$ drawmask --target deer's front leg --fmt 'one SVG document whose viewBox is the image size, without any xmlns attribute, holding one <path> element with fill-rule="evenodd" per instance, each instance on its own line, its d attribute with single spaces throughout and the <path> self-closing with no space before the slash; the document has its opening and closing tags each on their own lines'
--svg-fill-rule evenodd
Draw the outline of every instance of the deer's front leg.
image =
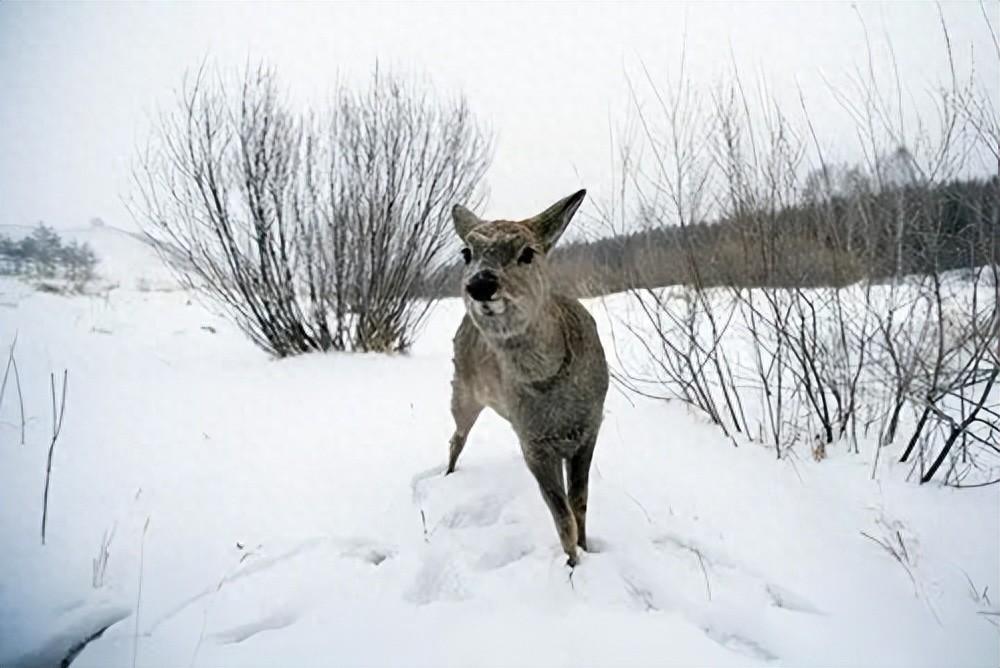
<svg viewBox="0 0 1000 668">
<path fill-rule="evenodd" d="M 577 527 L 575 518 L 570 506 L 564 485 L 562 463 L 562 458 L 545 452 L 537 452 L 542 448 L 533 448 L 529 443 L 524 447 L 525 459 L 540 488 L 543 498 L 551 513 L 563 548 L 568 557 L 568 565 L 575 566 L 577 562 Z"/>
<path fill-rule="evenodd" d="M 586 517 L 588 498 L 588 489 L 589 473 L 596 438 L 588 437 L 574 456 L 568 460 L 568 498 L 577 524 L 577 543 L 583 550 L 587 551 L 586 534 Z"/>
<path fill-rule="evenodd" d="M 449 444 L 449 455 L 446 475 L 454 472 L 459 457 L 465 445 L 468 434 L 482 410 L 483 406 L 475 398 L 472 392 L 457 379 L 452 382 L 453 390 L 451 408 L 456 427 Z"/>
</svg>

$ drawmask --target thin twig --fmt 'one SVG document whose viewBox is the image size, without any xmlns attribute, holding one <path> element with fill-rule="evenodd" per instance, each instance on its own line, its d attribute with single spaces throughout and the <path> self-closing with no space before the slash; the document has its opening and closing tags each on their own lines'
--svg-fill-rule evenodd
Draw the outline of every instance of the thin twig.
<svg viewBox="0 0 1000 668">
<path fill-rule="evenodd" d="M 41 543 L 45 546 L 49 493 L 52 465 L 55 445 L 61 431 L 65 408 L 68 374 L 68 370 L 64 370 L 62 385 L 61 401 L 57 409 L 55 375 L 50 373 L 50 381 L 52 404 L 52 436 L 48 452 L 43 500 L 43 511 L 41 523 Z"/>
<path fill-rule="evenodd" d="M 140 542 L 140 556 L 136 605 L 134 633 L 133 638 L 132 668 L 135 668 L 137 659 L 139 635 L 140 616 L 144 561 L 144 543 L 146 535 L 150 522 L 150 516 L 146 517 Z"/>
<path fill-rule="evenodd" d="M 8 361 L 5 370 L 2 383 L 0 383 L 0 406 L 2 406 L 8 380 L 9 373 L 13 368 L 15 384 L 18 396 L 20 416 L 20 445 L 25 446 L 26 421 L 24 407 L 23 396 L 15 354 L 15 349 L 18 338 L 16 332 L 10 347 Z"/>
<path fill-rule="evenodd" d="M 712 601 L 712 596 L 709 578 L 701 552 L 696 548 L 691 547 L 692 551 L 696 554 L 704 577 L 708 601 Z"/>
</svg>

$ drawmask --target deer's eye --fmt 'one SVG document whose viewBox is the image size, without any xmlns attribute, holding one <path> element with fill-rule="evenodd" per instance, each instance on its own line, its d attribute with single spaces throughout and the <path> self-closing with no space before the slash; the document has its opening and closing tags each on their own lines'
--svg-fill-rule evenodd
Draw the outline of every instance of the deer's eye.
<svg viewBox="0 0 1000 668">
<path fill-rule="evenodd" d="M 534 249 L 527 247 L 521 251 L 521 253 L 518 258 L 518 263 L 526 265 L 531 263 L 534 257 L 535 253 Z"/>
<path fill-rule="evenodd" d="M 466 265 L 471 262 L 472 256 L 471 250 L 468 248 L 464 248 L 461 250 L 461 254 Z"/>
</svg>

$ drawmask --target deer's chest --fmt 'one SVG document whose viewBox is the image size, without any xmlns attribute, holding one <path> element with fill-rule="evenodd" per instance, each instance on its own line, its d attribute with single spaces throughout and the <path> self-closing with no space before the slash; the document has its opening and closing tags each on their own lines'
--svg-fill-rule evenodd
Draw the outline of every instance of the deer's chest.
<svg viewBox="0 0 1000 668">
<path fill-rule="evenodd" d="M 581 440 L 593 427 L 595 401 L 585 389 L 568 380 L 563 380 L 559 382 L 519 385 L 509 388 L 505 401 L 509 420 L 524 445 L 537 444 L 547 444 L 559 451 L 568 450 L 570 455 Z"/>
</svg>

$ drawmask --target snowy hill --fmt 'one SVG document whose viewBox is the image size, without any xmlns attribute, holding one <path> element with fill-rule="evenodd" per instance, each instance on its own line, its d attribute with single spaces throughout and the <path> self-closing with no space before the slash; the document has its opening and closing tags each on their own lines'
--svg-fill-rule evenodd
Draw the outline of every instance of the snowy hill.
<svg viewBox="0 0 1000 668">
<path fill-rule="evenodd" d="M 0 665 L 54 665 L 77 649 L 74 666 L 535 665 L 737 665 L 996 666 L 999 660 L 997 616 L 1000 593 L 998 486 L 967 490 L 912 485 L 889 462 L 870 480 L 871 461 L 837 449 L 821 464 L 805 456 L 775 461 L 773 451 L 744 442 L 738 447 L 680 404 L 652 402 L 611 389 L 592 474 L 589 523 L 594 546 L 570 572 L 550 520 L 507 423 L 489 413 L 475 426 L 456 475 L 441 476 L 452 426 L 448 407 L 452 334 L 462 314 L 459 301 L 442 303 L 409 356 L 327 354 L 272 361 L 183 292 L 137 291 L 130 270 L 153 271 L 154 260 L 116 230 L 81 230 L 123 285 L 104 299 L 40 294 L 15 281 L 0 281 L 0 343 L 14 339 L 27 421 L 23 446 L 14 386 L 7 386 L 0 414 Z M 69 373 L 65 424 L 54 451 L 47 545 L 39 545 L 41 500 L 51 428 L 50 374 Z M 608 316 L 628 307 L 624 296 L 589 303 L 610 349 Z M 110 537 L 102 568 L 102 537 Z"/>
</svg>

